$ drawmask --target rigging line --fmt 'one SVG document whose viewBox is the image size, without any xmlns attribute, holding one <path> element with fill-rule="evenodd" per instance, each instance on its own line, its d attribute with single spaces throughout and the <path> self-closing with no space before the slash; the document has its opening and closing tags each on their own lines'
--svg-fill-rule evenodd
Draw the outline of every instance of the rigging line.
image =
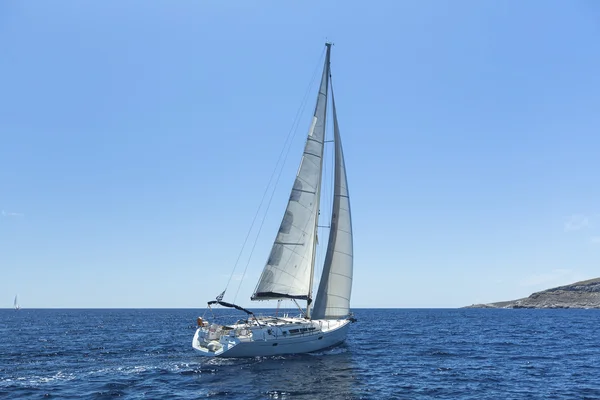
<svg viewBox="0 0 600 400">
<path fill-rule="evenodd" d="M 316 236 L 312 238 L 312 242 L 311 244 L 312 248 L 311 261 L 311 283 L 312 281 L 312 277 L 314 274 L 314 267 L 316 252 L 316 243 L 313 243 L 318 236 L 318 229 L 315 224 L 314 235 Z M 315 223 L 316 225 L 318 221 L 319 211 L 318 207 L 314 211 L 310 213 L 310 217 L 308 218 L 304 227 L 302 230 L 306 235 L 306 229 L 309 225 L 313 216 L 316 220 Z M 284 264 L 286 268 L 289 265 L 290 261 L 294 254 L 294 253 L 299 256 L 306 260 L 306 250 L 302 255 L 294 250 L 289 255 L 287 259 Z M 321 90 L 321 86 L 319 86 L 315 110 L 316 114 L 319 101 L 319 96 L 324 95 L 327 99 L 327 93 L 322 93 Z M 319 184 L 315 193 L 319 191 L 319 195 L 314 197 L 319 201 L 322 193 L 320 189 L 321 185 L 321 181 L 319 181 Z M 326 112 L 327 102 L 325 102 L 325 110 L 324 119 L 323 123 L 326 124 Z M 309 299 L 312 292 L 312 284 L 309 284 L 308 291 L 309 289 Z M 308 137 L 306 141 L 311 140 L 311 137 Z M 300 167 L 302 166 L 302 162 L 305 160 L 303 157 Z M 328 86 L 325 88 L 326 92 L 327 92 Z M 325 130 L 327 125 L 325 125 L 323 130 Z M 307 303 L 307 307 L 311 304 Z M 321 162 L 323 158 L 321 155 Z M 329 59 L 328 62 L 327 67 L 329 64 Z M 323 140 L 326 138 L 323 136 Z M 308 313 L 308 307 L 307 310 Z"/>
<path fill-rule="evenodd" d="M 324 129 L 324 135 L 323 139 L 325 138 L 325 134 L 327 127 L 327 109 L 325 110 Z M 318 221 L 320 209 L 316 209 L 310 216 L 314 215 L 317 223 Z M 292 251 L 284 264 L 286 267 L 289 265 L 290 261 L 293 256 L 293 252 Z M 305 232 L 311 222 L 310 217 L 306 222 L 302 231 Z M 319 201 L 322 194 L 321 186 L 323 182 L 320 182 L 318 186 L 319 196 L 318 195 Z M 313 238 L 313 245 L 315 248 L 313 251 L 315 252 L 315 258 L 316 256 L 316 245 L 314 242 L 315 238 Z M 312 253 L 311 255 L 311 267 L 314 268 L 314 260 L 312 260 Z M 309 289 L 310 291 L 309 295 L 312 294 L 312 285 L 309 284 Z M 306 259 L 306 252 L 302 257 Z M 313 269 L 311 276 L 314 276 L 314 271 Z M 319 95 L 323 94 L 319 89 Z M 307 311 L 310 304 L 308 302 L 307 307 Z M 327 107 L 327 101 L 324 106 Z M 316 235 L 318 235 L 318 231 L 317 229 Z M 299 256 L 301 254 L 296 252 Z M 327 94 L 326 98 L 329 96 Z M 318 105 L 318 99 L 317 102 Z"/>
<path fill-rule="evenodd" d="M 250 254 L 235 295 L 234 300 L 234 304 L 239 291 L 258 240 L 259 236 L 276 189 L 284 166 L 291 148 L 291 144 L 297 133 L 299 125 L 300 117 L 305 108 L 310 92 L 320 68 L 322 58 L 325 53 L 326 49 L 323 49 L 320 57 L 311 79 L 303 97 L 301 104 L 295 115 L 292 126 L 289 131 L 268 184 L 264 192 L 258 209 L 253 219 L 251 226 L 245 239 L 244 243 L 236 261 L 236 263 L 227 284 L 227 288 L 232 278 L 236 268 L 257 218 L 269 188 L 277 171 L 280 162 L 283 155 L 283 160 L 273 187 L 272 192 L 270 197 L 258 231 Z"/>
<path fill-rule="evenodd" d="M 321 239 L 318 242 L 318 246 L 316 250 L 316 260 L 314 268 L 314 276 L 321 276 L 321 274 L 324 262 L 324 247 L 327 240 L 323 225 L 317 225 L 318 233 Z M 320 194 L 321 198 L 320 204 L 319 215 L 319 220 L 324 220 L 329 219 L 327 211 L 329 202 L 329 185 L 327 179 L 323 179 L 321 184 L 322 190 Z M 323 158 L 323 177 L 326 178 L 328 174 L 329 166 L 329 146 L 325 146 L 326 139 L 324 141 L 323 148 L 324 153 Z M 312 292 L 316 293 L 315 287 L 318 287 L 318 280 L 314 278 Z M 324 140 L 327 137 L 327 129 L 324 135 Z"/>
<path fill-rule="evenodd" d="M 255 249 L 258 242 L 258 237 L 259 237 L 266 219 L 268 209 L 269 209 L 271 204 L 280 178 L 283 170 L 283 165 L 277 177 L 276 181 L 268 201 L 266 209 L 262 219 L 254 242 L 251 250 L 239 284 L 233 302 L 235 303 L 238 294 L 241 287 L 241 284 L 245 276 L 248 267 L 250 263 Z M 289 153 L 291 146 L 289 146 L 284 159 L 284 164 Z"/>
<path fill-rule="evenodd" d="M 292 299 L 295 304 L 300 311 L 302 315 L 306 317 L 306 313 L 304 311 L 300 306 L 295 299 Z"/>
<path fill-rule="evenodd" d="M 330 81 L 329 79 L 330 84 L 332 104 L 333 130 L 333 137 L 332 142 L 335 141 L 335 130 L 337 123 L 337 116 L 333 114 L 335 110 L 334 95 L 333 80 L 330 69 Z M 333 188 L 331 192 L 332 200 L 331 198 L 332 204 L 335 196 L 335 167 L 331 172 L 331 180 Z M 332 156 L 334 164 L 336 163 L 335 148 L 337 144 L 335 142 L 332 151 Z M 332 205 L 332 213 L 333 211 L 333 204 Z M 339 130 L 339 126 L 338 127 Z"/>
<path fill-rule="evenodd" d="M 330 152 L 329 156 L 333 167 L 330 172 L 330 179 L 329 181 L 331 186 L 328 195 L 328 199 L 330 207 L 329 224 L 330 224 L 329 228 L 331 228 L 331 223 L 333 216 L 333 205 L 335 194 L 335 174 L 336 164 L 335 145 L 336 147 L 335 138 L 335 130 L 337 123 L 337 121 L 334 115 L 334 95 L 332 75 L 330 69 L 330 77 L 329 81 L 331 92 L 332 105 L 331 109 L 332 121 L 331 128 L 331 132 L 333 136 L 331 140 L 334 144 L 329 148 Z"/>
<path fill-rule="evenodd" d="M 322 194 L 325 201 L 319 212 L 323 220 L 329 221 L 329 225 L 318 225 L 318 228 L 321 228 L 322 243 L 319 247 L 318 260 L 318 270 L 314 270 L 316 275 L 321 277 L 327 252 L 329 231 L 332 216 L 333 198 L 333 193 L 335 189 L 334 177 L 335 167 L 335 146 L 325 146 L 325 143 L 333 143 L 335 136 L 335 123 L 328 123 L 328 132 L 331 138 L 330 140 L 326 140 L 327 132 L 324 138 L 323 177 L 323 183 L 324 189 Z M 332 74 L 330 68 L 329 75 L 329 84 L 332 96 L 328 96 L 328 100 L 332 101 L 329 97 L 333 98 Z M 331 116 L 330 121 L 333 121 L 333 102 L 329 108 L 329 112 Z M 319 282 L 315 280 L 314 285 L 318 289 Z"/>
<path fill-rule="evenodd" d="M 318 65 L 317 65 L 311 81 L 304 95 L 299 109 L 298 109 L 293 121 L 292 126 L 289 131 L 270 178 L 263 194 L 261 198 L 259 206 L 254 216 L 251 224 L 237 258 L 230 276 L 226 285 L 225 291 L 231 282 L 246 245 L 263 204 L 274 177 L 277 171 L 279 164 L 291 138 L 293 141 L 299 120 L 299 116 L 304 108 L 315 76 L 318 71 Z M 322 58 L 325 51 L 324 49 L 320 58 Z M 294 131 L 294 136 L 291 135 Z M 285 163 L 285 158 L 283 162 Z"/>
<path fill-rule="evenodd" d="M 323 195 L 326 201 L 326 206 L 322 208 L 323 212 L 322 215 L 329 221 L 329 225 L 317 225 L 321 230 L 323 238 L 323 245 L 320 246 L 320 250 L 318 264 L 319 270 L 315 271 L 317 276 L 322 276 L 325 260 L 327 256 L 328 244 L 332 218 L 335 187 L 335 145 L 325 147 L 323 177 L 330 177 L 324 180 L 325 189 Z M 329 133 L 332 140 L 324 140 L 324 143 L 335 143 L 335 126 L 336 122 L 333 117 L 333 101 L 334 95 L 332 74 L 330 69 L 329 74 L 329 83 L 331 94 L 331 106 L 330 111 L 332 123 L 329 124 Z M 319 283 L 315 282 L 314 286 L 318 289 Z"/>
</svg>

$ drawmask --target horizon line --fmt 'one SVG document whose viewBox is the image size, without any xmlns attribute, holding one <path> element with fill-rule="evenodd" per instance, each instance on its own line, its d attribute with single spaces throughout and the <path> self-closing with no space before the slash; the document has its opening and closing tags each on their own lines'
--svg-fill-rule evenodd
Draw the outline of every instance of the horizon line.
<svg viewBox="0 0 600 400">
<path fill-rule="evenodd" d="M 209 307 L 26 307 L 28 308 L 21 307 L 18 311 L 27 310 L 162 310 L 184 310 L 205 309 Z M 465 307 L 463 305 L 459 307 L 354 307 L 350 309 L 457 309 Z M 266 307 L 254 308 L 251 309 L 260 310 L 272 310 L 277 308 L 275 307 Z M 0 310 L 14 310 L 14 307 L 0 307 Z M 294 308 L 280 308 L 280 310 L 297 310 Z"/>
</svg>

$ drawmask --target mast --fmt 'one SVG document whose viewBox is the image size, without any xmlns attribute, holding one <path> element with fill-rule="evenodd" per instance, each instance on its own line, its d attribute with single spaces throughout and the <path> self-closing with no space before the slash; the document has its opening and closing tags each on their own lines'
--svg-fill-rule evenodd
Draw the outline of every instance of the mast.
<svg viewBox="0 0 600 400">
<path fill-rule="evenodd" d="M 318 190 L 316 198 L 316 203 L 317 215 L 315 219 L 314 232 L 314 241 L 312 253 L 309 290 L 306 311 L 306 316 L 309 320 L 311 316 L 312 290 L 314 279 L 314 274 L 317 242 L 318 226 L 318 222 L 320 211 L 320 203 L 322 179 L 322 169 L 323 159 L 321 156 L 321 163 L 320 167 L 321 173 L 319 179 Z M 327 103 L 327 90 L 329 86 L 330 70 L 330 55 L 332 43 L 326 42 L 327 51 L 323 74 L 326 82 L 325 93 L 326 98 L 325 103 L 324 121 L 323 122 L 325 133 Z M 325 134 L 323 136 L 323 144 L 325 140 Z"/>
</svg>

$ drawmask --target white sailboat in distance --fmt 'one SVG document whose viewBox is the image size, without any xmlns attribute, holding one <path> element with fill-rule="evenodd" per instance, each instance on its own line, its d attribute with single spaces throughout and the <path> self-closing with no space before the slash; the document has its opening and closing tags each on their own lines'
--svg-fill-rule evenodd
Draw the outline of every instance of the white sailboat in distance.
<svg viewBox="0 0 600 400">
<path fill-rule="evenodd" d="M 18 303 L 18 295 L 15 295 L 14 302 L 14 307 L 15 311 L 21 310 L 20 309 L 20 307 Z"/>
<path fill-rule="evenodd" d="M 258 316 L 243 307 L 223 301 L 224 292 L 208 304 L 209 308 L 216 304 L 237 309 L 247 314 L 247 318 L 228 325 L 223 325 L 198 318 L 198 326 L 193 337 L 192 346 L 200 355 L 216 357 L 251 357 L 314 352 L 340 344 L 346 339 L 350 323 L 356 321 L 350 310 L 353 269 L 353 242 L 350 203 L 343 152 L 330 78 L 330 65 L 331 43 L 326 43 L 326 55 L 314 113 L 299 166 L 284 215 L 270 254 L 251 298 L 252 301 L 289 299 L 306 301 L 306 309 L 297 316 Z M 333 142 L 335 155 L 333 202 L 328 243 L 316 297 L 313 302 L 312 292 L 319 217 L 327 109 L 328 100 L 332 102 L 333 120 Z"/>
</svg>

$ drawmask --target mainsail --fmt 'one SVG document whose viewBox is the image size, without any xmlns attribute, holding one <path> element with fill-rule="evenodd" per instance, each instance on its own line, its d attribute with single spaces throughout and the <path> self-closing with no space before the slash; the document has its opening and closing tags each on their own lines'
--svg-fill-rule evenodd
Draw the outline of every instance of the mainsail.
<svg viewBox="0 0 600 400">
<path fill-rule="evenodd" d="M 324 67 L 314 114 L 306 142 L 303 155 L 283 218 L 269 257 L 251 299 L 258 300 L 289 298 L 310 300 L 311 296 L 319 207 L 325 131 L 328 87 L 329 83 L 329 66 L 331 45 L 327 43 L 327 48 Z"/>
<path fill-rule="evenodd" d="M 312 316 L 313 319 L 341 318 L 346 317 L 349 313 L 350 298 L 352 286 L 353 262 L 353 243 L 350 204 L 347 180 L 342 146 L 337 119 L 335 103 L 332 89 L 332 97 L 334 128 L 335 162 L 334 176 L 334 195 L 329 238 L 322 275 L 319 286 Z"/>
</svg>

